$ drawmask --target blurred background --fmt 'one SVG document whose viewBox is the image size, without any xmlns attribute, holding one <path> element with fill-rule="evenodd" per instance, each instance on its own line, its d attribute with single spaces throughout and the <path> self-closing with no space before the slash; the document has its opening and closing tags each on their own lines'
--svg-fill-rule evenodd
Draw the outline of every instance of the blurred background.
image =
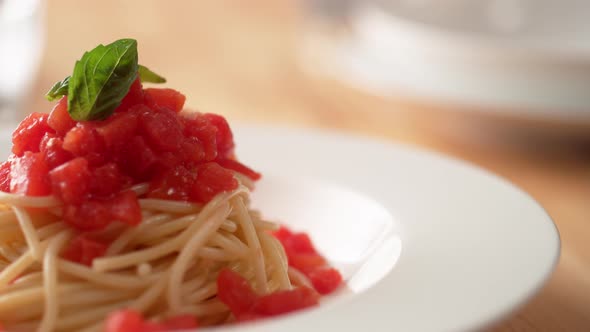
<svg viewBox="0 0 590 332">
<path fill-rule="evenodd" d="M 0 0 L 0 131 L 6 133 L 30 111 L 49 111 L 52 106 L 43 96 L 53 83 L 69 75 L 83 50 L 124 37 L 137 38 L 141 63 L 166 76 L 169 85 L 186 94 L 188 108 L 224 114 L 232 123 L 248 122 L 328 129 L 418 145 L 467 160 L 502 175 L 531 193 L 550 213 L 559 227 L 563 243 L 562 256 L 556 275 L 530 304 L 491 331 L 590 331 L 590 229 L 590 2 L 583 0 L 239 0 L 202 1 L 108 0 L 97 2 L 66 0 Z"/>
</svg>

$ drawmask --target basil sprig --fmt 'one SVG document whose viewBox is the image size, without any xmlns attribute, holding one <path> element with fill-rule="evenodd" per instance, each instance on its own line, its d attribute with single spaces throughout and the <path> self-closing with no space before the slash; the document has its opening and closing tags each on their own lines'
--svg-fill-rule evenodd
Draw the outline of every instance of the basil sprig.
<svg viewBox="0 0 590 332">
<path fill-rule="evenodd" d="M 137 74 L 138 64 L 137 41 L 129 39 L 123 39 L 107 45 L 99 45 L 91 51 L 84 54 L 81 59 L 76 62 L 72 76 L 69 83 L 68 92 L 68 111 L 73 119 L 79 121 L 98 120 L 107 118 L 121 102 L 129 90 Z"/>
<path fill-rule="evenodd" d="M 138 69 L 138 70 L 141 82 L 154 83 L 165 83 L 166 79 L 158 74 L 152 71 L 148 68 L 144 66 L 140 65 L 139 64 Z"/>
<path fill-rule="evenodd" d="M 55 83 L 51 89 L 47 92 L 46 97 L 49 101 L 53 101 L 60 98 L 61 97 L 67 95 L 68 88 L 69 84 L 70 76 L 67 76 L 63 81 L 59 81 Z"/>
<path fill-rule="evenodd" d="M 55 84 L 46 95 L 47 99 L 51 101 L 66 95 L 68 96 L 68 111 L 73 120 L 84 121 L 99 120 L 104 119 L 111 115 L 125 97 L 138 74 L 142 82 L 157 83 L 165 83 L 165 79 L 147 68 L 138 64 L 137 40 L 131 39 L 121 39 L 107 45 L 99 45 L 91 51 L 84 53 L 81 59 L 76 62 L 72 75 Z"/>
</svg>

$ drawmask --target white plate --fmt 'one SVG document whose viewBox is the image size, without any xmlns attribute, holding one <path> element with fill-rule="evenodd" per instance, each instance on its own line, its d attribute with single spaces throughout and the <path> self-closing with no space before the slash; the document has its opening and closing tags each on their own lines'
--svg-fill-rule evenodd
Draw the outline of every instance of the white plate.
<svg viewBox="0 0 590 332">
<path fill-rule="evenodd" d="M 559 255 L 559 236 L 550 218 L 532 198 L 506 181 L 467 164 L 413 148 L 333 133 L 281 128 L 240 126 L 235 130 L 238 153 L 242 160 L 263 172 L 264 176 L 254 194 L 254 203 L 265 215 L 280 220 L 295 229 L 308 231 L 322 253 L 342 271 L 347 281 L 347 288 L 327 299 L 319 308 L 266 321 L 223 328 L 228 330 L 265 332 L 336 331 L 348 332 L 367 331 L 461 331 L 481 328 L 505 316 L 532 296 L 545 282 L 554 268 Z M 0 135 L 1 151 L 7 152 L 7 132 Z"/>
<path fill-rule="evenodd" d="M 234 331 L 279 331 L 288 332 L 311 331 L 465 331 L 483 327 L 505 316 L 532 296 L 545 282 L 554 268 L 559 255 L 559 236 L 553 223 L 541 206 L 525 193 L 504 180 L 467 164 L 413 148 L 333 133 L 281 128 L 245 126 L 236 129 L 237 152 L 243 161 L 260 169 L 265 176 L 254 193 L 254 203 L 264 214 L 278 219 L 294 228 L 308 231 L 322 252 L 338 267 L 343 269 L 350 289 L 331 298 L 320 308 L 274 320 L 237 327 Z"/>
<path fill-rule="evenodd" d="M 434 102 L 463 106 L 467 109 L 576 123 L 580 121 L 590 122 L 590 96 L 587 92 L 590 81 L 590 21 L 586 15 L 590 10 L 590 2 L 577 0 L 489 0 L 483 1 L 461 0 L 444 1 L 434 0 L 349 0 L 335 3 L 330 7 L 322 7 L 320 13 L 329 14 L 340 13 L 339 21 L 350 28 L 350 37 L 336 40 L 328 57 L 329 65 L 316 67 L 332 68 L 334 74 L 342 77 L 354 84 L 385 95 L 405 95 Z M 321 3 L 330 0 L 310 0 Z"/>
</svg>

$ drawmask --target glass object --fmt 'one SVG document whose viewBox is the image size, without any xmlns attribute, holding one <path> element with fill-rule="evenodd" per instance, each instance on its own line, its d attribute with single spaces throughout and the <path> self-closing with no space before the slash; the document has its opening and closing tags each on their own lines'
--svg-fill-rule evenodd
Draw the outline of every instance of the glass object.
<svg viewBox="0 0 590 332">
<path fill-rule="evenodd" d="M 43 17 L 42 13 L 43 5 L 42 0 L 0 0 L 0 123 L 4 128 L 12 125 L 18 118 L 19 110 L 28 91 L 38 67 L 43 41 Z"/>
</svg>

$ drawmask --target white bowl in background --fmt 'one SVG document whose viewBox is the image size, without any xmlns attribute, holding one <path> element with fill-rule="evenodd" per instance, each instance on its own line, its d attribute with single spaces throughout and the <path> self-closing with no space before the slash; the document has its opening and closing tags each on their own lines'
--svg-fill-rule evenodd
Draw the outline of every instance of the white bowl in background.
<svg viewBox="0 0 590 332">
<path fill-rule="evenodd" d="M 505 115 L 573 123 L 590 122 L 590 2 L 581 0 L 446 0 L 401 0 L 345 1 L 340 3 L 328 0 L 322 0 L 317 13 L 331 15 L 331 22 L 340 22 L 350 29 L 349 38 L 337 39 L 330 49 L 328 70 L 344 79 L 370 91 L 386 95 L 406 96 L 447 105 L 458 105 L 467 110 L 493 112 Z"/>
</svg>

